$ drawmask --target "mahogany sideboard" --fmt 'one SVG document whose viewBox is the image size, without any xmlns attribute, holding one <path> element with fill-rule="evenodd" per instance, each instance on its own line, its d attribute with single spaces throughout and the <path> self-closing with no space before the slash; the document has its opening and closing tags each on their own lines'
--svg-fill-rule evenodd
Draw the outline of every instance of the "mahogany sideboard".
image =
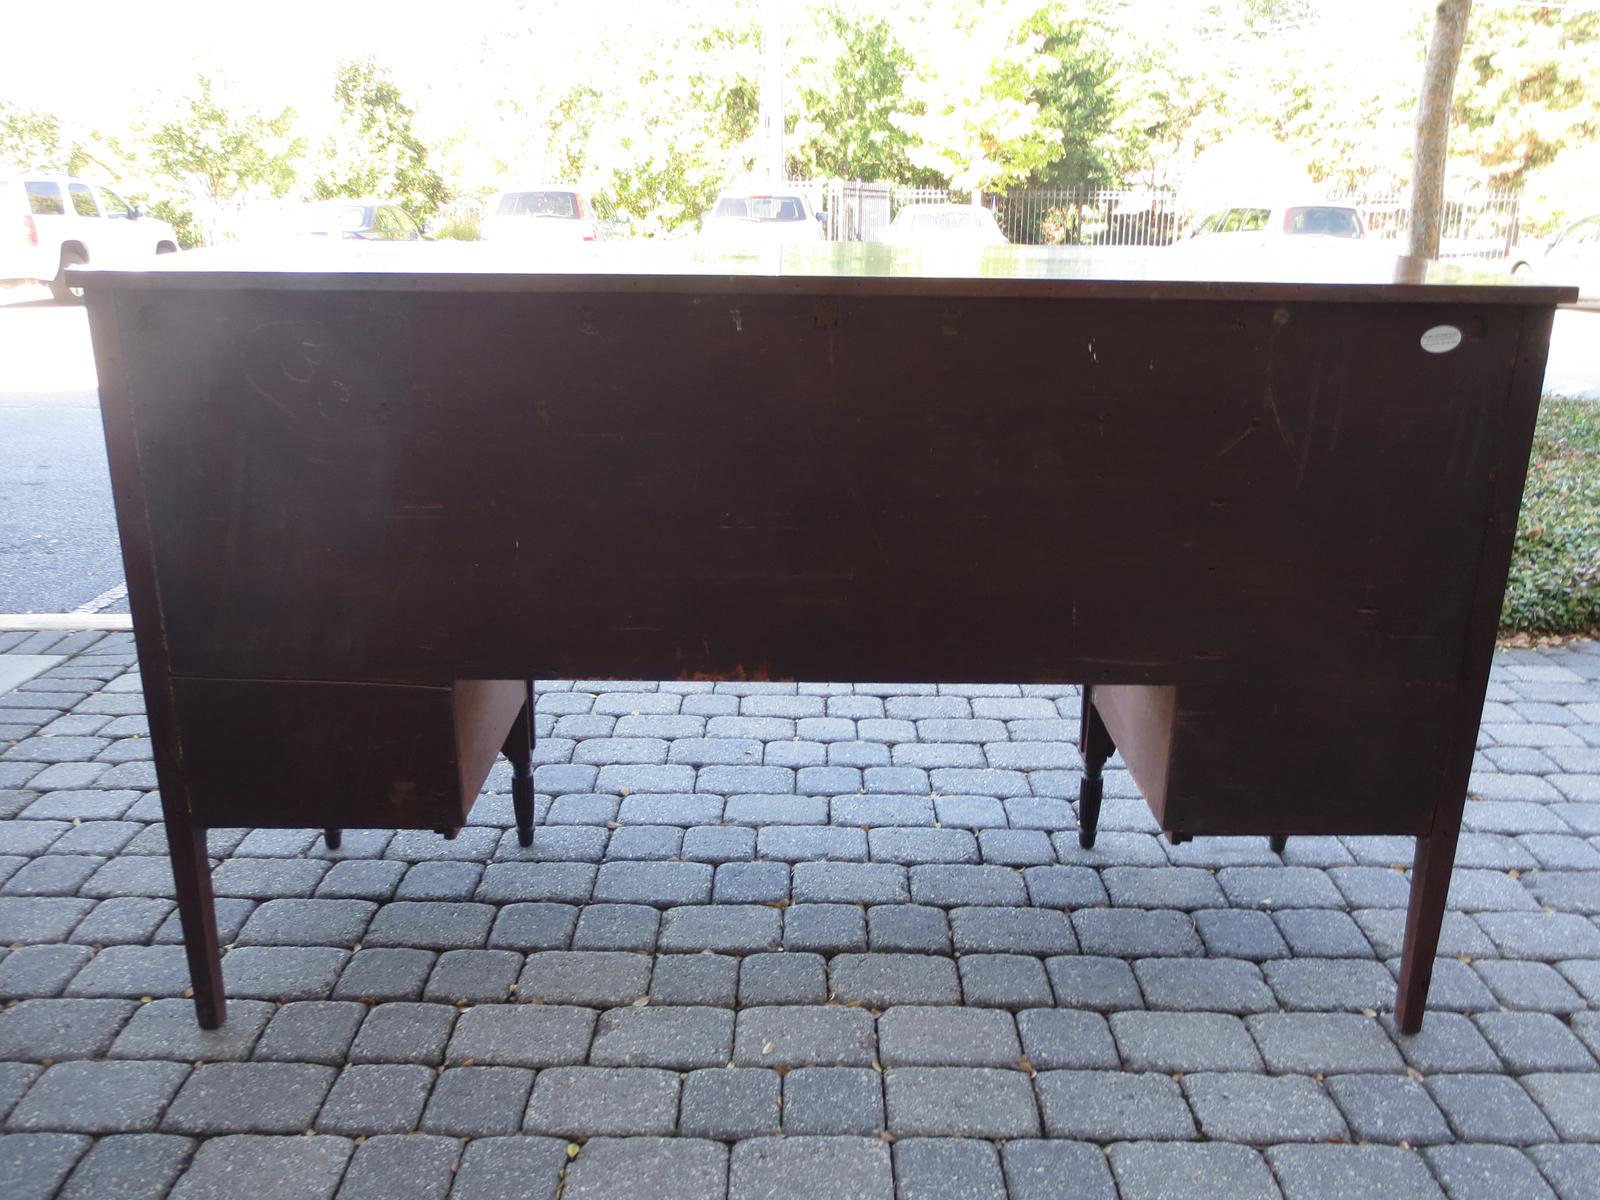
<svg viewBox="0 0 1600 1200">
<path fill-rule="evenodd" d="M 530 678 L 1083 682 L 1085 688 L 1083 840 L 1092 840 L 1101 764 L 1115 745 L 1168 835 L 1398 834 L 1418 839 L 1396 1011 L 1403 1030 L 1421 1024 L 1481 714 L 1555 306 L 1575 293 L 1410 260 L 1322 258 L 1306 271 L 1192 259 L 1177 251 L 1100 257 L 1027 247 L 936 253 L 851 244 L 737 255 L 630 244 L 517 272 L 488 247 L 425 246 L 304 255 L 177 254 L 146 270 L 77 272 L 87 295 L 115 499 L 158 778 L 200 1024 L 220 1025 L 224 1002 L 204 831 L 213 826 L 458 828 L 502 747 L 517 760 L 518 825 L 530 821 Z"/>
</svg>

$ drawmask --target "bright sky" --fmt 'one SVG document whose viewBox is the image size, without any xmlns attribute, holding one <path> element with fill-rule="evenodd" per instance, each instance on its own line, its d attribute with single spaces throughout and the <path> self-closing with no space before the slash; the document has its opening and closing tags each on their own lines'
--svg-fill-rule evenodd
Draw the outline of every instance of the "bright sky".
<svg viewBox="0 0 1600 1200">
<path fill-rule="evenodd" d="M 649 24 L 672 17 L 658 0 L 461 0 L 446 6 L 377 5 L 349 0 L 279 0 L 267 7 L 220 0 L 163 0 L 158 4 L 124 0 L 79 0 L 71 7 L 74 28 L 87 32 L 67 50 L 40 50 L 60 44 L 60 8 L 17 0 L 0 0 L 9 34 L 0 50 L 0 98 L 55 113 L 76 124 L 117 124 L 106 116 L 182 93 L 200 71 L 224 73 L 231 95 L 266 109 L 291 104 L 308 117 L 327 104 L 334 71 L 339 61 L 371 55 L 392 69 L 424 119 L 445 125 L 472 112 L 474 70 L 482 41 L 514 29 L 548 31 L 555 42 L 596 33 L 602 25 Z M 1426 0 L 1316 0 L 1321 15 L 1315 35 L 1324 42 L 1348 42 L 1353 70 L 1411 25 Z M 1142 19 L 1157 21 L 1192 0 L 1134 0 Z M 855 2 L 882 12 L 882 3 Z"/>
</svg>

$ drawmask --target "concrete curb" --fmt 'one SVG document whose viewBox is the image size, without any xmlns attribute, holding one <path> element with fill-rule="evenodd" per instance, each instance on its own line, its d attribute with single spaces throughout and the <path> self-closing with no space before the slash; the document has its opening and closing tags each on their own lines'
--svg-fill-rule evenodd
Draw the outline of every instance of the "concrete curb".
<svg viewBox="0 0 1600 1200">
<path fill-rule="evenodd" d="M 66 613 L 48 614 L 30 613 L 26 614 L 0 614 L 0 633 L 17 632 L 29 632 L 132 631 L 131 615 L 110 613 Z"/>
</svg>

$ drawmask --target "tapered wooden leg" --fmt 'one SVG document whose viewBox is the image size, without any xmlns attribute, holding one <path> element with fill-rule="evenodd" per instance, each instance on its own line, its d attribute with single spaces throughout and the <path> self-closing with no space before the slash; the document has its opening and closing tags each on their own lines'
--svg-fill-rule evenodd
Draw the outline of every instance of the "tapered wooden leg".
<svg viewBox="0 0 1600 1200">
<path fill-rule="evenodd" d="M 1272 852 L 1282 855 L 1286 849 L 1287 835 L 1269 835 L 1269 847 Z"/>
<path fill-rule="evenodd" d="M 325 827 L 324 832 L 325 846 L 330 850 L 337 850 L 341 848 L 342 842 L 342 829 L 338 827 Z"/>
<path fill-rule="evenodd" d="M 1081 848 L 1088 849 L 1094 846 L 1103 793 L 1103 769 L 1105 761 L 1114 753 L 1115 747 L 1108 730 L 1092 702 L 1090 685 L 1083 688 L 1082 716 L 1080 726 L 1080 747 L 1084 760 L 1084 778 L 1080 781 L 1079 804 L 1079 842 Z"/>
<path fill-rule="evenodd" d="M 226 1018 L 226 1006 L 205 830 L 183 821 L 175 828 L 170 811 L 167 815 L 167 830 L 178 908 L 198 1022 L 205 1029 L 220 1029 Z"/>
<path fill-rule="evenodd" d="M 532 760 L 534 694 L 531 680 L 528 685 L 527 701 L 515 720 L 503 746 L 503 752 L 512 766 L 512 797 L 519 844 L 525 848 L 532 843 L 533 803 Z"/>
<path fill-rule="evenodd" d="M 1397 1024 L 1402 1033 L 1417 1033 L 1422 1023 L 1444 914 L 1459 831 L 1458 822 L 1436 824 L 1434 833 L 1417 838 L 1402 956 L 1396 1008 Z"/>
</svg>

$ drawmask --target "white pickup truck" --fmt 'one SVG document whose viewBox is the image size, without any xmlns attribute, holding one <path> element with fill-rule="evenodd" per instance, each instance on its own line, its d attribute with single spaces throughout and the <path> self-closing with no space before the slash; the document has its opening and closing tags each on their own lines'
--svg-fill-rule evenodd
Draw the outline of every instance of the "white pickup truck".
<svg viewBox="0 0 1600 1200">
<path fill-rule="evenodd" d="M 177 251 L 179 242 L 172 225 L 147 215 L 107 188 L 68 176 L 39 174 L 0 177 L 0 286 L 38 281 L 48 284 L 58 301 L 74 298 L 65 278 L 66 268 L 87 263 L 111 266 L 135 265 L 153 255 Z"/>
</svg>

